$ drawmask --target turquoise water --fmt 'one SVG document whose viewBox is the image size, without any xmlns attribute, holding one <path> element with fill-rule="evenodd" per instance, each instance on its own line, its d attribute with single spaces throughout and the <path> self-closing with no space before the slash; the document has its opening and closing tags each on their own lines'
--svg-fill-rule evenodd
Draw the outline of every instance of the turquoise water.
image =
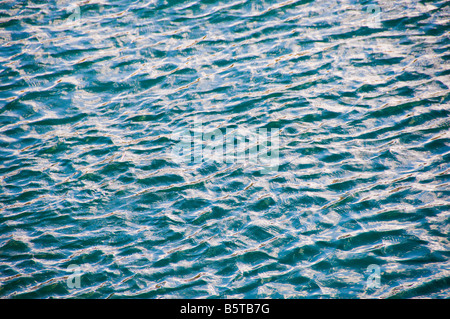
<svg viewBox="0 0 450 319">
<path fill-rule="evenodd" d="M 0 9 L 0 298 L 125 298 L 450 298 L 449 208 L 450 138 L 449 1 L 224 1 L 1 1 Z M 199 160 L 177 161 L 172 149 L 180 142 L 173 133 L 185 130 L 194 137 L 196 121 L 201 121 L 204 131 L 232 129 L 240 134 L 264 128 L 279 136 L 278 157 L 273 169 L 263 172 L 261 162 Z"/>
</svg>

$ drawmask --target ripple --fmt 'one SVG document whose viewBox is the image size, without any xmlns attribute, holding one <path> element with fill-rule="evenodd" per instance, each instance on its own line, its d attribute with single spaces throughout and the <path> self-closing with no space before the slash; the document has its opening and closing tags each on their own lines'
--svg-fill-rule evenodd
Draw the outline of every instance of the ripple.
<svg viewBox="0 0 450 319">
<path fill-rule="evenodd" d="M 50 4 L 2 2 L 0 10 L 0 296 L 12 298 L 448 298 L 449 150 L 448 1 L 380 1 L 370 4 L 353 1 L 285 1 L 183 2 L 154 0 L 129 3 L 125 1 L 72 4 L 65 0 Z M 178 141 L 175 132 L 198 133 L 199 119 L 206 131 L 252 139 L 258 129 L 278 130 L 280 160 L 276 169 L 268 172 L 246 161 L 219 161 L 217 156 L 205 161 L 178 162 L 171 152 Z M 381 286 L 368 287 L 370 265 L 381 267 Z M 69 289 L 70 265 L 80 267 L 81 287 Z M 203 140 L 202 146 L 220 145 L 220 140 Z"/>
</svg>

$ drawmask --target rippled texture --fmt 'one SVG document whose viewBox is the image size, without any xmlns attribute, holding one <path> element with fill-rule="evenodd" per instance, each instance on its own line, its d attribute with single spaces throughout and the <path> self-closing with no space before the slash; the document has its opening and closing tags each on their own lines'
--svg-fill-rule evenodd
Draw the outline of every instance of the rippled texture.
<svg viewBox="0 0 450 319">
<path fill-rule="evenodd" d="M 450 298 L 449 227 L 449 112 L 449 37 L 450 1 L 256 1 L 95 1 L 1 1 L 0 11 L 0 296 L 8 298 L 39 298 L 62 297 L 97 298 L 137 297 L 142 298 Z M 209 162 L 177 164 L 169 152 L 178 141 L 171 136 L 176 129 L 191 129 L 194 118 L 201 118 L 205 127 L 246 129 L 271 128 L 280 129 L 280 165 L 278 170 L 265 175 L 247 164 Z M 69 264 L 82 268 L 81 288 L 68 288 Z M 380 288 L 368 287 L 368 265 L 378 265 L 381 270 Z"/>
</svg>

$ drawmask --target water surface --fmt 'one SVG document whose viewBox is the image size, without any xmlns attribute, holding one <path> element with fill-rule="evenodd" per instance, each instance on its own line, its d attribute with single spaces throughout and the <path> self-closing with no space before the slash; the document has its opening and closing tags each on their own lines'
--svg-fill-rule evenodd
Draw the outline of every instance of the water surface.
<svg viewBox="0 0 450 319">
<path fill-rule="evenodd" d="M 442 298 L 450 298 L 449 227 L 450 91 L 449 44 L 450 1 L 250 1 L 246 0 L 216 1 L 92 1 L 0 1 L 0 297 L 13 298 Z M 263 128 L 279 130 L 279 166 L 265 175 L 254 165 L 208 161 L 178 163 L 170 152 L 178 142 L 171 134 L 177 130 L 190 130 L 199 118 L 206 129 L 235 129 L 239 132 Z M 80 287 L 70 288 L 71 264 L 81 270 Z M 380 284 L 371 287 L 369 267 L 380 267 Z"/>
</svg>

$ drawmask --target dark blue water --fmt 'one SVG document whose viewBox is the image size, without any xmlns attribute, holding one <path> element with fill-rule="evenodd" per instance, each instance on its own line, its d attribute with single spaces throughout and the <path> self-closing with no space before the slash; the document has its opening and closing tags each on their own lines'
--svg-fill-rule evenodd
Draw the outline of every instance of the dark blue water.
<svg viewBox="0 0 450 319">
<path fill-rule="evenodd" d="M 125 298 L 450 298 L 449 228 L 450 224 L 450 134 L 449 1 L 250 1 L 246 0 L 216 1 L 4 1 L 0 2 L 0 298 Z M 257 148 L 258 162 L 237 155 L 225 161 L 219 153 L 205 153 L 209 143 L 226 149 L 226 136 L 239 136 L 247 149 L 267 131 L 267 162 L 260 161 L 262 148 Z M 173 151 L 182 142 L 188 152 L 178 157 Z"/>
</svg>

